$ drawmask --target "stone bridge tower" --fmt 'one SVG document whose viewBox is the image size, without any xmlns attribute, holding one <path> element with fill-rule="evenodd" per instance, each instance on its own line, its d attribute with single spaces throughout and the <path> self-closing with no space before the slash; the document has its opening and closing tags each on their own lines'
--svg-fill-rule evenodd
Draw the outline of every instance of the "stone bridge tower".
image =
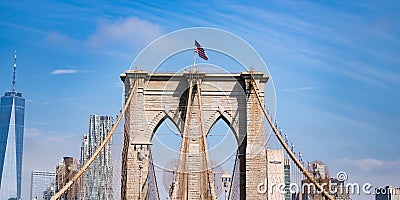
<svg viewBox="0 0 400 200">
<path fill-rule="evenodd" d="M 123 200 L 138 199 L 139 195 L 143 199 L 148 198 L 147 190 L 149 186 L 147 179 L 149 171 L 149 157 L 151 148 L 152 138 L 157 128 L 165 119 L 169 119 L 175 124 L 182 136 L 182 144 L 172 194 L 172 199 L 216 199 L 207 151 L 206 137 L 213 125 L 221 118 L 228 124 L 237 139 L 240 177 L 234 177 L 240 180 L 240 199 L 265 199 L 267 194 L 259 194 L 257 188 L 259 183 L 263 183 L 266 176 L 266 158 L 264 146 L 264 118 L 262 110 L 259 106 L 256 95 L 251 88 L 251 75 L 255 80 L 260 88 L 259 95 L 264 98 L 264 85 L 268 80 L 268 76 L 261 72 L 243 72 L 235 74 L 209 74 L 202 72 L 194 71 L 177 74 L 165 73 L 158 73 L 150 74 L 146 71 L 136 70 L 129 70 L 120 76 L 125 85 L 125 94 L 126 98 L 132 91 L 135 93 L 125 116 L 124 133 L 124 147 L 123 152 L 121 196 Z"/>
</svg>

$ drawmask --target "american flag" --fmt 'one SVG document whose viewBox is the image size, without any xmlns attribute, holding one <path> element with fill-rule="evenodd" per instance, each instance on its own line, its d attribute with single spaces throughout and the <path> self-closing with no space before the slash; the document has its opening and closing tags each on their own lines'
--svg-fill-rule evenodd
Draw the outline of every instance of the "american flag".
<svg viewBox="0 0 400 200">
<path fill-rule="evenodd" d="M 198 53 L 199 57 L 200 57 L 205 60 L 208 60 L 208 58 L 202 46 L 195 40 L 195 45 L 194 52 L 197 53 Z"/>
</svg>

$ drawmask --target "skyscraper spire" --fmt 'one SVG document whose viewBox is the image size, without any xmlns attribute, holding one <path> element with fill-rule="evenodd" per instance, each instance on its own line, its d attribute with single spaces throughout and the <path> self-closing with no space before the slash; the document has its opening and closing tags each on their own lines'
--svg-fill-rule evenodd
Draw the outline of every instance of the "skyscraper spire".
<svg viewBox="0 0 400 200">
<path fill-rule="evenodd" d="M 14 94 L 15 90 L 15 86 L 16 80 L 15 82 L 16 76 L 16 57 L 17 59 L 16 55 L 16 51 L 15 49 L 14 56 L 14 64 L 13 71 L 14 69 L 13 74 L 12 87 L 12 91 Z"/>
<path fill-rule="evenodd" d="M 23 156 L 24 121 L 25 111 L 25 99 L 23 98 L 21 93 L 17 93 L 15 89 L 16 69 L 16 52 L 14 52 L 14 70 L 12 84 L 12 90 L 6 92 L 0 99 L 0 137 L 0 199 L 21 199 L 22 170 Z"/>
</svg>

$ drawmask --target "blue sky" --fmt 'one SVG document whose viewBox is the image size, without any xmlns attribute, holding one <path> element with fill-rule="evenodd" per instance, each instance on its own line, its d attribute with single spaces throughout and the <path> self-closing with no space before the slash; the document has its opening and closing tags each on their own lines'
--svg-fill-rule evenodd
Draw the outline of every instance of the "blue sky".
<svg viewBox="0 0 400 200">
<path fill-rule="evenodd" d="M 14 49 L 18 54 L 17 89 L 27 98 L 24 167 L 24 199 L 29 198 L 29 174 L 32 169 L 54 170 L 54 166 L 65 155 L 79 156 L 80 137 L 87 131 L 88 116 L 93 113 L 113 115 L 119 110 L 123 88 L 119 81 L 119 74 L 128 69 L 135 56 L 151 41 L 162 35 L 179 29 L 200 26 L 220 28 L 236 34 L 250 43 L 260 54 L 266 63 L 275 83 L 277 103 L 277 117 L 281 126 L 308 160 L 321 160 L 327 163 L 333 175 L 342 170 L 348 172 L 350 180 L 373 183 L 376 187 L 388 184 L 399 185 L 400 173 L 399 136 L 400 92 L 400 30 L 399 1 L 271 1 L 249 4 L 244 1 L 204 1 L 183 3 L 174 1 L 160 2 L 144 2 L 117 1 L 110 3 L 90 1 L 2 1 L 0 7 L 0 92 L 11 89 L 12 62 Z"/>
</svg>

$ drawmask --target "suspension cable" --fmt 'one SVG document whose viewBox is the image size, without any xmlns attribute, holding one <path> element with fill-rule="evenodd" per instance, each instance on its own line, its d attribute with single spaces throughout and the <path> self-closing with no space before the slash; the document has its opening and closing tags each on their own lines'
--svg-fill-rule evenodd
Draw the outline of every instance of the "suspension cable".
<svg viewBox="0 0 400 200">
<path fill-rule="evenodd" d="M 297 166 L 312 183 L 322 192 L 323 196 L 324 196 L 330 200 L 334 200 L 334 198 L 326 191 L 324 189 L 312 176 L 308 171 L 301 163 L 295 155 L 290 149 L 289 147 L 284 141 L 276 127 L 274 126 L 271 118 L 264 107 L 258 92 L 258 87 L 256 81 L 255 81 L 253 76 L 251 76 L 251 82 L 252 88 L 254 91 L 258 100 L 259 104 L 262 109 L 264 114 L 267 119 L 270 126 L 274 132 L 279 141 L 291 158 L 294 161 Z"/>
</svg>

